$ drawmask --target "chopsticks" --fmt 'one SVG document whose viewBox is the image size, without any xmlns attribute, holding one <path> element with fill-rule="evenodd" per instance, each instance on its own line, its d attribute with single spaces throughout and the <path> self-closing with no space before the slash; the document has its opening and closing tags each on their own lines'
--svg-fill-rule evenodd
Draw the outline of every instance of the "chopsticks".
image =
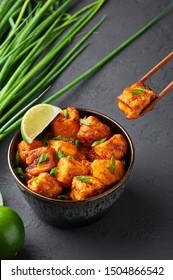
<svg viewBox="0 0 173 280">
<path fill-rule="evenodd" d="M 143 82 L 144 82 L 148 79 L 156 72 L 159 70 L 167 63 L 172 59 L 173 59 L 173 52 L 172 52 L 162 60 L 148 72 L 138 81 Z M 141 113 L 142 116 L 153 109 L 157 102 L 167 94 L 173 87 L 173 81 L 171 81 L 159 94 L 149 105 L 145 108 L 144 109 Z"/>
<path fill-rule="evenodd" d="M 150 78 L 153 74 L 159 70 L 160 70 L 160 68 L 164 66 L 164 65 L 172 59 L 173 59 L 173 52 L 172 52 L 167 56 L 155 66 L 140 79 L 139 81 L 143 82 Z"/>
</svg>

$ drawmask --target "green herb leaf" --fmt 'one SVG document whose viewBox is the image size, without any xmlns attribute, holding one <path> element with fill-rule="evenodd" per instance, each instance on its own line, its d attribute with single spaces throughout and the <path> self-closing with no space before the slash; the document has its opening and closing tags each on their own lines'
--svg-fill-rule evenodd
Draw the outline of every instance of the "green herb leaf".
<svg viewBox="0 0 173 280">
<path fill-rule="evenodd" d="M 45 147 L 49 147 L 49 139 L 47 138 L 45 138 L 43 143 Z"/>
<path fill-rule="evenodd" d="M 51 169 L 50 174 L 51 176 L 56 177 L 56 176 L 58 169 L 56 166 L 55 168 L 53 168 Z"/>
<path fill-rule="evenodd" d="M 78 141 L 76 138 L 75 143 L 76 147 L 78 148 L 80 145 L 79 139 Z"/>
<path fill-rule="evenodd" d="M 38 164 L 39 166 L 42 162 L 46 161 L 47 157 L 47 153 L 45 153 L 41 155 L 39 159 Z"/>
<path fill-rule="evenodd" d="M 61 151 L 58 151 L 57 155 L 59 160 L 63 157 L 66 157 L 66 153 Z"/>
<path fill-rule="evenodd" d="M 25 174 L 22 168 L 20 167 L 18 167 L 15 169 L 17 174 L 19 175 L 21 179 L 24 179 L 25 178 Z"/>
<path fill-rule="evenodd" d="M 16 165 L 18 165 L 20 160 L 20 156 L 18 151 L 17 150 L 15 157 L 15 161 Z"/>
<path fill-rule="evenodd" d="M 66 195 L 61 195 L 57 196 L 57 199 L 62 200 L 72 200 Z"/>
<path fill-rule="evenodd" d="M 70 138 L 69 140 L 76 145 L 76 148 L 77 146 L 78 148 L 80 143 L 78 139 Z"/>
<path fill-rule="evenodd" d="M 83 119 L 80 119 L 80 123 L 85 125 L 90 126 L 90 124 L 87 120 Z"/>
<path fill-rule="evenodd" d="M 64 137 L 60 135 L 53 137 L 54 140 L 60 140 L 65 141 L 69 141 L 69 139 Z"/>
<path fill-rule="evenodd" d="M 113 155 L 110 160 L 109 167 L 111 173 L 114 174 L 115 172 L 116 165 L 116 161 L 114 155 Z"/>
<path fill-rule="evenodd" d="M 131 91 L 131 94 L 136 95 L 141 95 L 147 92 L 144 90 L 139 89 L 135 89 Z"/>
<path fill-rule="evenodd" d="M 63 111 L 65 119 L 66 118 L 68 118 L 68 113 L 67 109 L 64 109 Z"/>
<path fill-rule="evenodd" d="M 88 183 L 92 182 L 92 179 L 87 177 L 88 176 L 76 176 L 74 177 L 86 183 Z"/>
<path fill-rule="evenodd" d="M 38 176 L 37 178 L 36 176 L 34 179 L 34 183 L 35 181 L 37 183 L 39 180 Z"/>
<path fill-rule="evenodd" d="M 68 155 L 67 158 L 69 160 L 74 160 L 73 156 Z"/>
<path fill-rule="evenodd" d="M 100 144 L 105 142 L 106 138 L 103 138 L 99 140 L 92 143 L 94 144 L 90 145 L 93 146 L 93 147 Z"/>
</svg>

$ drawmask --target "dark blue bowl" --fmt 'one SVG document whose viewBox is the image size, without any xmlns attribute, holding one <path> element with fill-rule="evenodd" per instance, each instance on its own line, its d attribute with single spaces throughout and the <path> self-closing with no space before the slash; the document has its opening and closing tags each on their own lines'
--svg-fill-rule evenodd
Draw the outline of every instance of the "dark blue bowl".
<svg viewBox="0 0 173 280">
<path fill-rule="evenodd" d="M 127 133 L 123 127 L 115 121 L 107 116 L 101 113 L 87 109 L 76 108 L 80 111 L 79 112 L 81 117 L 92 115 L 96 117 L 111 128 L 112 133 L 121 133 L 126 140 L 128 144 L 128 152 L 125 159 L 126 163 L 126 172 L 122 179 L 118 183 L 108 190 L 101 194 L 85 200 L 81 201 L 69 201 L 53 199 L 42 196 L 34 192 L 27 188 L 27 187 L 15 173 L 14 159 L 16 154 L 18 144 L 22 139 L 20 132 L 19 130 L 13 138 L 10 144 L 8 152 L 8 162 L 10 170 L 18 186 L 22 192 L 25 198 L 29 204 L 40 218 L 46 221 L 46 222 L 55 226 L 66 227 L 84 225 L 88 224 L 97 220 L 104 216 L 108 212 L 119 197 L 120 197 L 124 190 L 133 165 L 134 159 L 134 147 L 132 141 Z"/>
</svg>

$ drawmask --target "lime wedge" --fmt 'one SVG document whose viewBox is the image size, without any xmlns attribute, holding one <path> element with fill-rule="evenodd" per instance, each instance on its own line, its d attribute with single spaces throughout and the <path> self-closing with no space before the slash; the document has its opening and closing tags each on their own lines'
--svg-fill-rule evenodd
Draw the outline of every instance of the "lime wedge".
<svg viewBox="0 0 173 280">
<path fill-rule="evenodd" d="M 21 126 L 21 132 L 23 140 L 27 143 L 30 144 L 51 122 L 59 113 L 61 110 L 60 108 L 52 105 L 46 104 L 39 104 L 30 108 L 24 115 L 22 119 Z"/>
</svg>

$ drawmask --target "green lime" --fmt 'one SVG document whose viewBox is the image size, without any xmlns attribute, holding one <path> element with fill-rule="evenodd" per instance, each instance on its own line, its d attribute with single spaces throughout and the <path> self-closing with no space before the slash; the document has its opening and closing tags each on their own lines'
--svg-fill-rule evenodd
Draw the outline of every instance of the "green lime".
<svg viewBox="0 0 173 280">
<path fill-rule="evenodd" d="M 25 230 L 23 222 L 19 215 L 12 209 L 6 206 L 0 206 L 0 260 L 7 259 L 16 255 L 22 247 L 24 243 L 25 237 Z"/>
<path fill-rule="evenodd" d="M 58 115 L 61 110 L 60 108 L 52 105 L 46 104 L 39 104 L 30 108 L 24 115 L 22 119 L 21 126 L 21 131 L 22 137 L 25 142 L 29 144 L 47 127 L 54 118 Z"/>
</svg>

